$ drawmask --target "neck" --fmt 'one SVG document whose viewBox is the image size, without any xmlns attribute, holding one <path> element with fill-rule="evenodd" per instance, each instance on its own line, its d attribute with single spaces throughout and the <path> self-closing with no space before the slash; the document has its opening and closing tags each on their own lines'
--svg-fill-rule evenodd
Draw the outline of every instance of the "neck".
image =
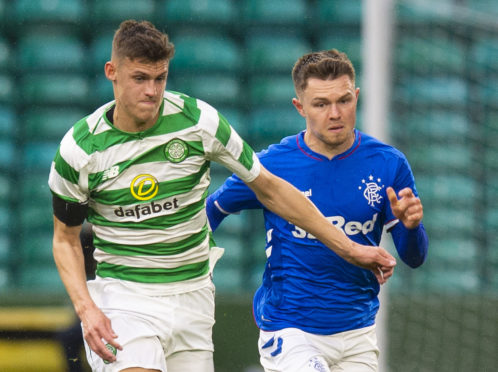
<svg viewBox="0 0 498 372">
<path fill-rule="evenodd" d="M 337 143 L 333 143 L 327 142 L 310 134 L 310 131 L 307 130 L 304 135 L 304 141 L 309 148 L 315 152 L 326 157 L 330 160 L 336 156 L 343 153 L 349 149 L 353 144 L 355 140 L 355 133 L 353 129 L 350 134 L 346 140 Z"/>
<path fill-rule="evenodd" d="M 142 121 L 131 117 L 122 112 L 119 107 L 117 103 L 114 109 L 112 121 L 114 126 L 120 130 L 127 132 L 139 132 L 144 131 L 152 127 L 156 122 L 159 115 L 159 111 L 152 120 L 146 121 Z"/>
</svg>

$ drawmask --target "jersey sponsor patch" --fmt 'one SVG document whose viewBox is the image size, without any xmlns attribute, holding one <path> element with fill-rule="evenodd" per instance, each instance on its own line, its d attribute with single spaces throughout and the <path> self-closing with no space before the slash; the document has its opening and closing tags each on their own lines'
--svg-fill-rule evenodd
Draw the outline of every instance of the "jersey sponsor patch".
<svg viewBox="0 0 498 372">
<path fill-rule="evenodd" d="M 130 190 L 133 197 L 138 200 L 143 201 L 149 200 L 153 198 L 158 193 L 159 185 L 157 179 L 153 176 L 149 174 L 140 174 L 133 179 L 130 185 Z"/>
</svg>

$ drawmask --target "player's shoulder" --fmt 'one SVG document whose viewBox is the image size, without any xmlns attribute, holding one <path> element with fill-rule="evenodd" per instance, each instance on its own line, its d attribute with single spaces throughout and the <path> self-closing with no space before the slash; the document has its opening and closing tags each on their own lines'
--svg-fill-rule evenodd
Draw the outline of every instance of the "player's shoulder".
<svg viewBox="0 0 498 372">
<path fill-rule="evenodd" d="M 298 150 L 297 141 L 297 137 L 299 134 L 289 136 L 285 137 L 278 143 L 272 144 L 267 148 L 261 151 L 257 154 L 260 159 L 270 158 L 275 157 L 279 157 L 285 155 L 289 155 L 297 150 Z"/>
<path fill-rule="evenodd" d="M 394 146 L 390 144 L 384 142 L 370 135 L 360 131 L 356 131 L 360 137 L 361 144 L 360 148 L 368 152 L 375 152 L 384 157 L 390 157 L 400 159 L 404 159 L 406 158 L 402 151 L 401 151 Z"/>
<path fill-rule="evenodd" d="M 218 112 L 215 108 L 208 103 L 200 99 L 193 97 L 181 92 L 166 90 L 164 93 L 164 105 L 163 114 L 168 114 L 172 109 L 173 111 L 177 110 L 189 112 L 194 111 L 207 111 Z"/>
<path fill-rule="evenodd" d="M 66 133 L 61 141 L 60 147 L 60 151 L 69 156 L 69 154 L 80 154 L 77 156 L 85 157 L 98 150 L 99 145 L 98 135 L 112 129 L 112 127 L 105 118 L 106 112 L 114 105 L 114 101 L 110 101 L 96 109 L 95 111 L 77 121 Z"/>
<path fill-rule="evenodd" d="M 181 113 L 184 120 L 183 121 L 181 127 L 198 127 L 196 128 L 207 130 L 209 133 L 214 130 L 215 132 L 220 120 L 220 115 L 216 108 L 215 108 L 208 103 L 202 100 L 180 92 L 172 91 L 165 91 L 164 96 L 164 104 L 162 113 L 163 117 L 173 114 Z"/>
</svg>

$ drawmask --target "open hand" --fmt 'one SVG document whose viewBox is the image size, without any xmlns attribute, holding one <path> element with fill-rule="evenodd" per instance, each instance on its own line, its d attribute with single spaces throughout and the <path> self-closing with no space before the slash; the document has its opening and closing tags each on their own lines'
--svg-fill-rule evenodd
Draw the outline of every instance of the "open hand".
<svg viewBox="0 0 498 372">
<path fill-rule="evenodd" d="M 118 336 L 114 332 L 111 326 L 111 322 L 99 308 L 95 307 L 88 310 L 81 316 L 83 332 L 84 337 L 91 349 L 104 360 L 108 362 L 112 362 L 116 361 L 116 357 L 113 352 L 106 347 L 106 344 L 111 344 L 116 350 L 122 350 L 122 346 L 115 340 Z"/>
<path fill-rule="evenodd" d="M 407 187 L 398 192 L 398 197 L 392 187 L 388 187 L 386 190 L 388 199 L 389 199 L 392 211 L 395 217 L 399 219 L 403 223 L 406 228 L 411 229 L 416 228 L 420 223 L 423 217 L 423 207 L 419 198 L 414 195 L 412 189 Z"/>
</svg>

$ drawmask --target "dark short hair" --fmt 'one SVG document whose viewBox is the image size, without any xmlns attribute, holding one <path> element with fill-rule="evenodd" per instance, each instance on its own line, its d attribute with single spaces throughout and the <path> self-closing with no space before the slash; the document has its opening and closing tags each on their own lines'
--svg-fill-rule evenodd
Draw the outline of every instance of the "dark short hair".
<svg viewBox="0 0 498 372">
<path fill-rule="evenodd" d="M 307 85 L 308 79 L 313 77 L 324 80 L 335 79 L 346 74 L 355 83 L 355 70 L 353 65 L 346 54 L 335 49 L 330 50 L 308 53 L 299 58 L 295 64 L 292 71 L 292 77 L 296 94 L 298 94 L 306 89 Z"/>
<path fill-rule="evenodd" d="M 112 54 L 113 58 L 128 58 L 132 60 L 142 60 L 150 62 L 155 62 L 165 60 L 170 60 L 174 55 L 175 50 L 173 44 L 169 40 L 168 35 L 157 30 L 153 24 L 147 21 L 126 20 L 121 23 L 114 35 L 112 46 Z"/>
</svg>

